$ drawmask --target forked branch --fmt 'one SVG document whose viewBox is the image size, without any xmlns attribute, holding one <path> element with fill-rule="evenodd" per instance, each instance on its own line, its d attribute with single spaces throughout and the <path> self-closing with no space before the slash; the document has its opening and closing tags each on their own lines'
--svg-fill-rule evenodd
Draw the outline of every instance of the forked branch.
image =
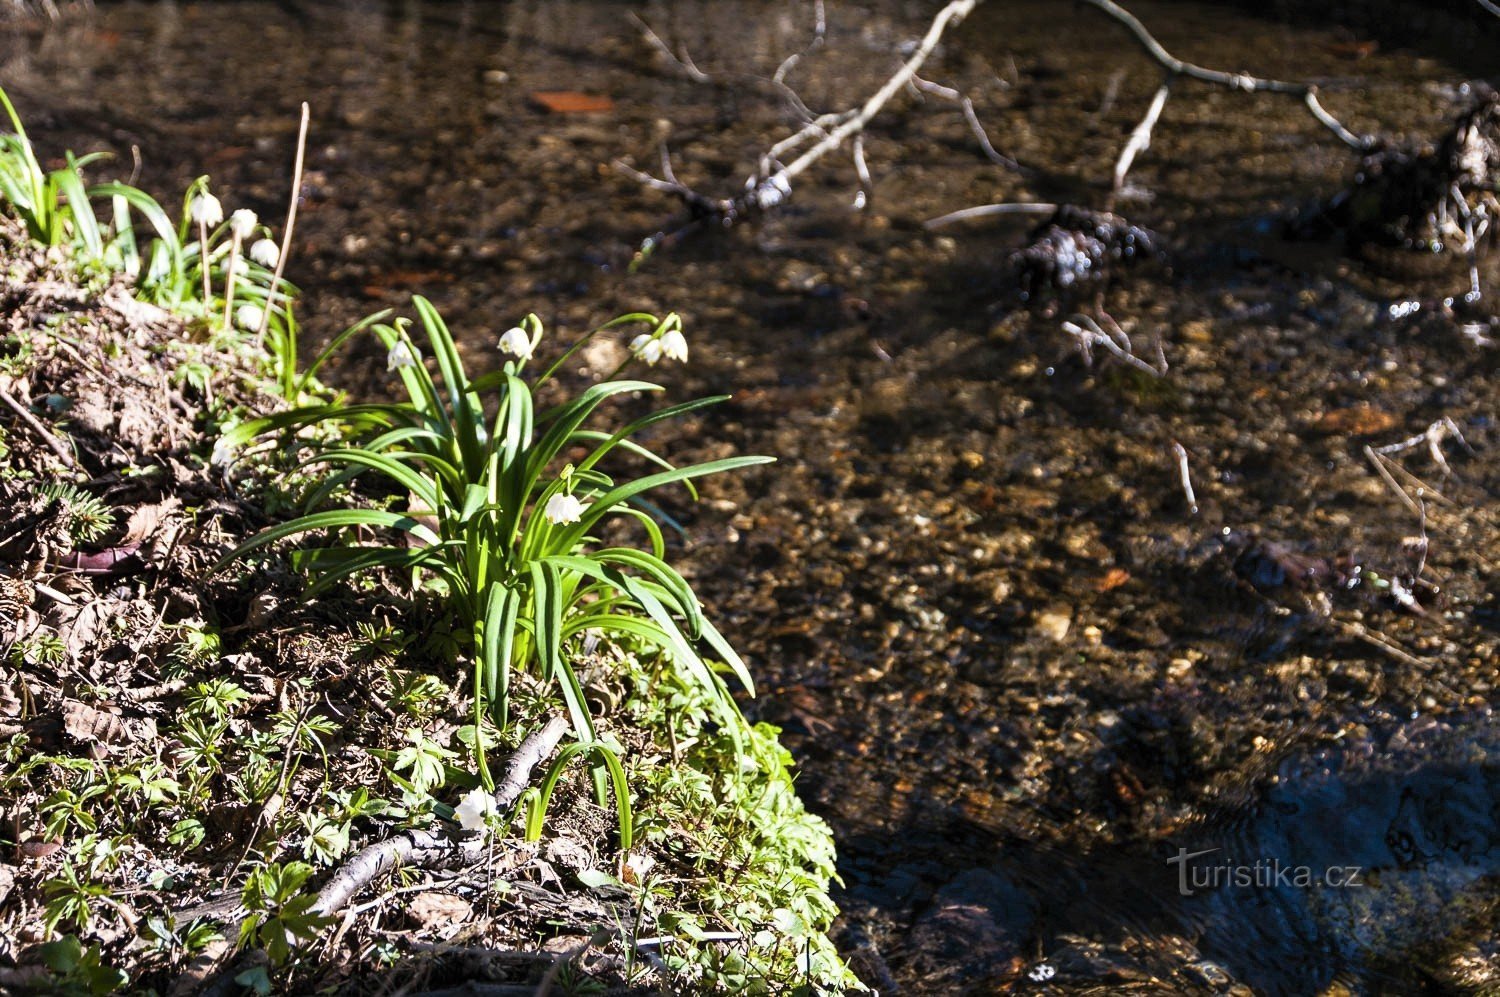
<svg viewBox="0 0 1500 997">
<path fill-rule="evenodd" d="M 1374 144 L 1373 137 L 1355 134 L 1319 103 L 1317 86 L 1206 68 L 1175 57 L 1157 40 L 1136 16 L 1113 0 L 1082 0 L 1126 28 L 1145 53 L 1165 71 L 1166 77 L 1145 115 L 1135 129 L 1116 163 L 1113 190 L 1118 194 L 1134 158 L 1149 146 L 1152 130 L 1164 107 L 1172 86 L 1179 76 L 1244 92 L 1261 92 L 1287 95 L 1301 101 L 1316 120 L 1355 152 L 1368 152 Z"/>
<path fill-rule="evenodd" d="M 707 215 L 727 226 L 744 216 L 773 208 L 791 196 L 793 180 L 826 155 L 837 150 L 861 133 L 896 93 L 911 84 L 919 69 L 933 53 L 947 29 L 967 16 L 981 0 L 950 0 L 934 17 L 921 41 L 891 77 L 859 107 L 811 118 L 800 129 L 774 145 L 762 160 L 760 168 L 747 179 L 744 192 L 735 198 L 715 199 L 698 193 L 675 179 L 665 168 L 663 178 L 652 177 L 617 162 L 615 167 L 641 182 L 682 198 L 699 222 Z M 794 160 L 783 165 L 780 158 L 801 150 Z M 658 39 L 654 47 L 670 52 Z"/>
</svg>

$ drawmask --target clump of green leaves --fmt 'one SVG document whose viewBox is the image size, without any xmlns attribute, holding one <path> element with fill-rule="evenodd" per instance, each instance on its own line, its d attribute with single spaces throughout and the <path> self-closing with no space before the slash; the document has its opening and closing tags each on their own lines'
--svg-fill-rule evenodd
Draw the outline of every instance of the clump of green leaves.
<svg viewBox="0 0 1500 997">
<path fill-rule="evenodd" d="M 669 756 L 633 758 L 629 777 L 637 792 L 637 846 L 662 857 L 672 888 L 656 885 L 648 875 L 639 892 L 641 931 L 674 940 L 660 949 L 661 958 L 677 975 L 673 985 L 694 992 L 778 992 L 776 988 L 803 985 L 808 993 L 864 990 L 839 957 L 827 934 L 838 912 L 828 888 L 837 878 L 834 839 L 826 822 L 808 812 L 796 794 L 791 755 L 779 744 L 777 727 L 758 723 L 736 738 L 719 728 L 699 691 L 681 682 L 649 649 L 614 654 L 628 680 L 629 721 L 650 732 L 654 743 L 681 746 Z M 738 936 L 740 943 L 724 944 L 723 934 Z"/>
<path fill-rule="evenodd" d="M 569 648 L 586 634 L 625 635 L 659 650 L 705 698 L 727 731 L 744 726 L 723 677 L 700 657 L 694 645 L 702 640 L 727 663 L 726 670 L 748 689 L 753 684 L 741 660 L 705 615 L 685 579 L 666 563 L 663 531 L 639 498 L 650 490 L 768 461 L 760 457 L 735 457 L 678 468 L 630 438 L 650 426 L 725 399 L 719 396 L 673 406 L 605 431 L 587 425 L 603 403 L 618 396 L 663 390 L 649 382 L 611 377 L 563 403 L 538 412 L 532 395 L 589 337 L 584 338 L 531 384 L 521 375 L 543 333 L 535 315 L 501 339 L 515 357 L 501 371 L 470 380 L 447 326 L 426 298 L 414 301 L 437 374 L 429 370 L 405 320 L 373 316 L 338 338 L 310 372 L 349 336 L 367 328 L 380 337 L 405 388 L 406 400 L 385 404 L 311 406 L 252 420 L 226 433 L 220 447 L 234 449 L 266 433 L 339 422 L 360 436 L 360 443 L 322 448 L 308 461 L 340 468 L 309 505 L 357 475 L 375 474 L 412 499 L 407 510 L 360 508 L 316 511 L 262 532 L 238 547 L 223 563 L 284 538 L 314 531 L 382 527 L 406 535 L 402 542 L 371 546 L 343 543 L 297 552 L 293 561 L 313 576 L 312 593 L 352 575 L 384 567 L 436 579 L 472 653 L 476 727 L 487 714 L 502 731 L 509 727 L 512 673 L 530 671 L 560 694 L 580 742 L 593 744 L 596 731 Z M 637 337 L 631 350 L 648 361 L 686 352 L 678 318 L 632 313 L 598 329 L 647 322 L 653 330 Z M 643 527 L 649 548 L 603 547 L 593 534 L 610 517 L 626 517 Z M 617 483 L 601 464 L 618 451 L 643 458 L 662 470 Z M 480 738 L 475 742 L 481 780 L 492 787 Z M 578 448 L 587 456 L 565 464 L 562 455 Z"/>
</svg>

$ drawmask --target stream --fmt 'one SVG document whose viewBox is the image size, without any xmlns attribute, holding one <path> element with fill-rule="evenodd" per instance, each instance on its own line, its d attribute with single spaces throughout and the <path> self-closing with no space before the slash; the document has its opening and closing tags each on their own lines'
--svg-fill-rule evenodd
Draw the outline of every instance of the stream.
<svg viewBox="0 0 1500 997">
<path fill-rule="evenodd" d="M 1401 253 L 1352 254 L 1337 233 L 1293 240 L 1287 233 L 1350 180 L 1357 160 L 1292 99 L 1178 85 L 1115 210 L 1156 232 L 1166 260 L 1128 269 L 1102 299 L 1143 357 L 1158 340 L 1169 369 L 1162 378 L 1099 354 L 1086 364 L 1053 315 L 1021 301 L 1010 257 L 1038 220 L 1017 216 L 924 229 L 926 219 L 994 200 L 1104 204 L 1115 158 L 1162 78 L 1116 24 L 1085 8 L 1034 0 L 992 0 L 945 40 L 922 76 L 968 95 L 994 146 L 1029 169 L 1020 173 L 989 162 L 957 105 L 930 94 L 900 94 L 864 138 L 872 185 L 863 198 L 850 156 L 832 156 L 800 179 L 783 210 L 725 231 L 695 231 L 636 261 L 642 239 L 673 228 L 679 205 L 611 167 L 615 159 L 657 173 L 664 146 L 680 180 L 723 197 L 737 193 L 760 152 L 790 129 L 784 92 L 766 81 L 795 52 L 785 82 L 818 112 L 862 102 L 922 33 L 936 5 L 898 0 L 828 0 L 826 45 L 810 51 L 814 5 L 787 0 L 105 2 L 50 29 L 0 28 L 0 76 L 44 156 L 104 149 L 162 199 L 207 172 L 225 205 L 284 215 L 299 102 L 311 103 L 313 123 L 290 279 L 305 289 L 299 312 L 311 343 L 418 292 L 435 301 L 475 367 L 498 366 L 495 338 L 531 310 L 550 330 L 545 352 L 623 311 L 681 312 L 692 360 L 652 371 L 674 401 L 722 391 L 733 400 L 656 430 L 651 442 L 680 462 L 759 452 L 779 462 L 705 484 L 701 502 L 664 500 L 684 529 L 671 554 L 760 683 L 746 713 L 782 727 L 810 807 L 830 820 L 840 844 L 844 951 L 873 984 L 885 966 L 907 993 L 1482 993 L 1500 985 L 1500 726 L 1492 713 L 1500 659 L 1500 432 L 1493 296 L 1458 314 L 1441 303 L 1468 286 L 1462 263 Z M 1129 6 L 1173 53 L 1209 66 L 1319 83 L 1323 103 L 1355 131 L 1411 140 L 1437 135 L 1464 106 L 1464 80 L 1495 68 L 1500 32 L 1383 33 L 1258 18 L 1225 5 L 1144 1 Z M 358 394 L 386 390 L 385 358 L 372 341 L 356 345 L 328 379 Z M 711 78 L 698 83 L 645 42 L 631 11 Z M 556 90 L 609 98 L 587 113 L 550 113 L 534 95 Z M 584 356 L 596 375 L 624 356 L 604 344 Z M 1376 455 L 1447 420 L 1456 432 Z M 1176 444 L 1187 458 L 1196 508 L 1186 499 Z M 1489 288 L 1500 279 L 1493 251 L 1480 270 Z"/>
</svg>

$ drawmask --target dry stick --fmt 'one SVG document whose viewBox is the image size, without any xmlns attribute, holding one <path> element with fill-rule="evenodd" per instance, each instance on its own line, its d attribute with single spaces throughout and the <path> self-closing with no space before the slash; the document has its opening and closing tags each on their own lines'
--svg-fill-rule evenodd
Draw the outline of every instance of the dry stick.
<svg viewBox="0 0 1500 997">
<path fill-rule="evenodd" d="M 1261 78 L 1245 73 L 1230 73 L 1206 68 L 1178 59 L 1170 54 L 1132 13 L 1112 0 L 1081 0 L 1122 24 L 1132 35 L 1147 54 L 1172 76 L 1184 76 L 1200 81 L 1247 92 L 1263 92 L 1283 94 L 1302 100 L 1311 114 L 1345 144 L 1355 151 L 1366 152 L 1373 144 L 1371 137 L 1355 135 L 1318 103 L 1316 85 Z"/>
<path fill-rule="evenodd" d="M 257 333 L 257 348 L 263 347 L 275 296 L 284 272 L 291 245 L 300 194 L 310 113 L 308 103 L 304 101 L 301 106 L 301 114 L 298 140 L 296 150 L 289 208 L 278 258 L 269 290 L 266 305 Z M 288 307 L 291 300 L 288 295 Z"/>
<path fill-rule="evenodd" d="M 913 75 L 912 82 L 915 88 L 921 92 L 928 93 L 946 100 L 959 104 L 966 121 L 987 158 L 997 165 L 1010 170 L 1020 171 L 1021 167 L 1019 163 L 1000 153 L 994 147 L 975 110 L 972 99 L 953 88 L 922 79 Z"/>
<path fill-rule="evenodd" d="M 1174 75 L 1169 72 L 1167 78 L 1158 89 L 1146 113 L 1133 131 L 1130 138 L 1121 152 L 1114 169 L 1112 191 L 1117 195 L 1123 187 L 1125 177 L 1137 155 L 1149 148 L 1152 131 L 1162 112 L 1169 96 Z"/>
<path fill-rule="evenodd" d="M 1367 444 L 1363 449 L 1365 457 L 1385 483 L 1412 513 L 1420 516 L 1422 513 L 1416 504 L 1399 485 L 1385 467 L 1379 455 Z"/>
<path fill-rule="evenodd" d="M 1058 204 L 1045 202 L 1011 202 L 976 206 L 954 211 L 924 222 L 924 228 L 934 229 L 958 222 L 983 217 L 1012 214 L 1052 214 L 1058 210 Z"/>
<path fill-rule="evenodd" d="M 76 470 L 78 466 L 72 453 L 62 441 L 45 427 L 30 411 L 7 392 L 0 390 L 0 401 L 8 407 L 45 443 L 54 451 L 67 467 Z"/>
<path fill-rule="evenodd" d="M 484 836 L 456 840 L 445 832 L 413 829 L 390 839 L 367 846 L 345 863 L 320 891 L 311 912 L 325 916 L 338 910 L 356 893 L 375 879 L 401 865 L 416 865 L 428 868 L 453 868 L 471 864 L 483 857 L 486 847 Z M 506 773 L 494 794 L 498 810 L 514 805 L 528 784 L 531 771 L 554 751 L 567 728 L 567 721 L 557 716 L 525 739 L 510 760 Z"/>
<path fill-rule="evenodd" d="M 840 147 L 849 137 L 863 129 L 879 112 L 895 93 L 907 85 L 934 50 L 949 25 L 963 20 L 974 8 L 980 0 L 951 0 L 934 18 L 918 47 L 895 74 L 873 95 L 865 102 L 854 116 L 840 125 L 795 160 L 758 184 L 752 194 L 768 187 L 774 190 L 789 189 L 790 181 L 808 168 L 824 155 Z"/>
<path fill-rule="evenodd" d="M 772 81 L 778 84 L 784 84 L 785 77 L 801 60 L 822 48 L 826 43 L 826 14 L 824 0 L 814 0 L 814 16 L 815 22 L 813 38 L 802 51 L 787 56 L 772 77 Z"/>
<path fill-rule="evenodd" d="M 1500 4 L 1495 3 L 1490 0 L 1476 0 L 1485 10 L 1500 18 Z"/>
<path fill-rule="evenodd" d="M 1174 440 L 1172 444 L 1172 449 L 1176 458 L 1180 479 L 1181 486 L 1191 514 L 1196 515 L 1199 510 L 1194 491 L 1191 483 L 1188 453 L 1181 443 Z"/>
<path fill-rule="evenodd" d="M 316 916 L 328 916 L 338 911 L 359 891 L 381 876 L 403 866 L 433 869 L 463 868 L 483 860 L 488 848 L 485 835 L 472 835 L 460 840 L 443 830 L 412 829 L 380 842 L 367 846 L 346 862 L 320 890 L 310 912 Z M 526 737 L 509 760 L 506 772 L 495 793 L 497 808 L 512 806 L 528 786 L 531 772 L 554 751 L 569 726 L 565 718 L 553 717 L 545 726 Z M 243 959 L 226 970 L 202 992 L 209 993 L 226 986 Z M 238 928 L 231 924 L 226 934 L 232 935 Z"/>
<path fill-rule="evenodd" d="M 206 222 L 199 220 L 198 225 L 200 252 L 200 267 L 202 272 L 203 296 L 205 311 L 211 306 L 211 284 L 209 268 L 208 235 L 208 230 Z"/>
<path fill-rule="evenodd" d="M 809 120 L 801 129 L 776 144 L 762 160 L 762 170 L 781 152 L 813 143 L 792 162 L 762 177 L 752 174 L 745 184 L 746 192 L 733 199 L 712 199 L 678 182 L 650 177 L 619 162 L 614 165 L 618 170 L 655 189 L 674 193 L 696 209 L 717 214 L 725 223 L 730 222 L 746 209 L 769 210 L 784 201 L 791 193 L 791 181 L 862 130 L 877 115 L 896 92 L 909 85 L 922 65 L 935 49 L 947 28 L 967 16 L 981 0 L 951 0 L 935 16 L 917 47 L 896 72 L 862 106 L 835 115 L 807 116 Z M 664 47 L 658 38 L 653 44 Z M 785 84 L 776 84 L 785 91 Z"/>
<path fill-rule="evenodd" d="M 231 246 L 230 252 L 226 262 L 226 293 L 223 317 L 223 323 L 226 329 L 231 328 L 233 302 L 237 275 L 237 269 L 236 265 L 239 257 L 242 239 L 237 229 L 232 225 Z"/>
</svg>

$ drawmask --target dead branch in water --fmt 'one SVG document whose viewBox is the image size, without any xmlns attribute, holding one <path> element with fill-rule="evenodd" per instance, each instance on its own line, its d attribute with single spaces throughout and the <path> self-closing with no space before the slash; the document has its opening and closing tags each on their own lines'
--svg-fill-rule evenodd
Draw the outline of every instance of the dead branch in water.
<svg viewBox="0 0 1500 997">
<path fill-rule="evenodd" d="M 1373 138 L 1354 134 L 1320 104 L 1317 85 L 1257 77 L 1243 72 L 1233 73 L 1207 68 L 1176 58 L 1155 38 L 1138 18 L 1113 0 L 1080 0 L 1124 26 L 1148 56 L 1165 70 L 1166 78 L 1146 114 L 1133 133 L 1116 166 L 1114 191 L 1118 193 L 1131 162 L 1137 154 L 1149 146 L 1150 133 L 1177 78 L 1183 77 L 1244 92 L 1260 92 L 1282 94 L 1302 101 L 1315 119 L 1355 152 L 1367 152 L 1373 145 Z"/>
<path fill-rule="evenodd" d="M 673 176 L 664 150 L 662 178 L 652 177 L 617 161 L 615 168 L 649 187 L 679 196 L 693 216 L 691 224 L 710 219 L 727 226 L 747 216 L 775 208 L 792 195 L 792 182 L 818 161 L 856 138 L 897 92 L 912 84 L 919 69 L 933 53 L 947 29 L 963 20 L 981 0 L 950 0 L 935 16 L 920 42 L 895 72 L 862 105 L 839 112 L 814 116 L 807 110 L 804 124 L 796 131 L 773 145 L 761 158 L 759 168 L 746 180 L 744 192 L 732 198 L 713 198 L 693 190 Z M 658 37 L 651 44 L 685 67 L 692 64 L 673 54 Z M 867 176 L 861 147 L 856 147 L 856 168 Z M 785 89 L 784 76 L 787 65 L 785 61 L 772 81 Z M 791 162 L 783 164 L 781 159 L 796 153 Z M 655 244 L 648 239 L 647 250 Z"/>
</svg>

